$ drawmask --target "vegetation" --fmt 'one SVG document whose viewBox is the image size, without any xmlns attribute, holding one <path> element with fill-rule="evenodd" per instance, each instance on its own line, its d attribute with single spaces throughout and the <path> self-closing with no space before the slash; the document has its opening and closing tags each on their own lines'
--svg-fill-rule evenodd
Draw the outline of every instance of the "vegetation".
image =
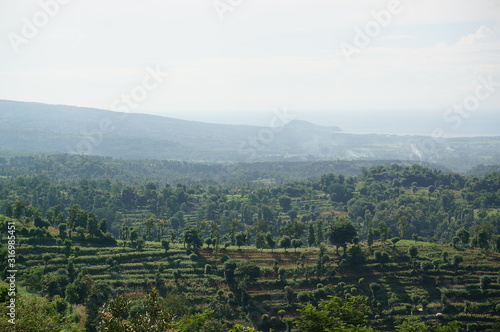
<svg viewBox="0 0 500 332">
<path fill-rule="evenodd" d="M 495 330 L 495 322 L 500 319 L 500 172 L 489 173 L 481 177 L 445 172 L 416 165 L 407 166 L 392 164 L 362 169 L 358 175 L 349 177 L 330 173 L 314 178 L 289 182 L 233 180 L 219 183 L 189 179 L 172 183 L 140 170 L 130 171 L 134 175 L 131 181 L 110 177 L 87 177 L 91 170 L 52 173 L 43 171 L 38 161 L 25 157 L 4 161 L 0 169 L 0 223 L 6 231 L 8 222 L 16 223 L 16 268 L 23 273 L 18 282 L 18 328 L 27 331 L 260 331 L 478 331 Z M 60 156 L 40 159 L 64 170 L 76 161 L 69 156 L 66 165 Z M 7 250 L 3 247 L 0 251 L 0 269 L 4 281 L 7 276 Z M 0 293 L 3 302 L 9 301 L 6 284 L 1 284 Z M 102 166 L 109 172 L 112 161 L 102 160 Z M 83 159 L 91 167 L 96 167 L 95 158 Z M 7 330 L 11 327 L 2 319 L 0 330 Z M 2 304 L 4 318 L 8 306 Z M 29 312 L 44 318 L 36 320 Z M 2 241 L 9 234 L 2 232 Z"/>
</svg>

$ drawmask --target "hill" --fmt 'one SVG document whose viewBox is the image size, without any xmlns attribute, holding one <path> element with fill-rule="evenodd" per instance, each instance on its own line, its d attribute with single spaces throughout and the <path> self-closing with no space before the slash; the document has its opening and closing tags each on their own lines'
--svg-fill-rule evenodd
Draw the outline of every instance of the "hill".
<svg viewBox="0 0 500 332">
<path fill-rule="evenodd" d="M 290 122 L 275 115 L 268 127 L 210 124 L 142 114 L 121 113 L 89 108 L 8 101 L 0 101 L 0 153 L 12 155 L 22 153 L 63 153 L 108 156 L 119 158 L 172 160 L 213 162 L 218 161 L 245 162 L 268 161 L 357 160 L 398 160 L 439 164 L 456 171 L 466 171 L 479 164 L 500 164 L 499 137 L 452 138 L 436 138 L 421 136 L 406 136 L 371 134 L 344 134 L 338 127 L 319 126 L 308 122 L 295 120 Z"/>
<path fill-rule="evenodd" d="M 341 129 L 334 127 L 325 127 L 302 121 L 294 121 L 286 123 L 279 119 L 273 124 L 277 127 L 268 128 L 252 126 L 211 124 L 143 114 L 121 113 L 88 108 L 7 101 L 0 101 L 0 140 L 4 150 L 87 154 L 91 154 L 124 158 L 195 160 L 243 160 L 252 156 L 254 149 L 259 149 L 260 145 L 271 137 L 273 141 L 265 151 L 282 151 L 281 154 L 291 153 L 295 146 L 300 142 L 309 140 L 308 135 L 313 132 L 319 140 Z M 253 136 L 256 140 L 255 145 L 250 141 Z"/>
<path fill-rule="evenodd" d="M 330 294 L 347 301 L 360 296 L 368 301 L 367 324 L 379 331 L 393 331 L 398 319 L 414 316 L 430 325 L 455 321 L 469 331 L 487 331 L 499 317 L 500 287 L 498 280 L 500 269 L 500 172 L 490 173 L 481 178 L 434 170 L 417 165 L 383 165 L 361 170 L 361 174 L 353 177 L 331 174 L 311 179 L 280 183 L 263 182 L 214 183 L 193 180 L 182 183 L 164 183 L 146 182 L 153 167 L 135 170 L 144 181 L 121 182 L 108 165 L 99 170 L 99 158 L 62 156 L 54 159 L 11 158 L 0 182 L 0 226 L 9 231 L 0 233 L 0 240 L 7 244 L 7 236 L 16 236 L 15 268 L 20 272 L 16 283 L 20 290 L 19 312 L 53 311 L 51 322 L 86 325 L 87 331 L 95 332 L 109 301 L 120 301 L 124 319 L 140 318 L 157 288 L 162 309 L 175 316 L 173 325 L 199 317 L 204 322 L 225 325 L 205 331 L 227 332 L 234 323 L 252 324 L 261 331 L 284 331 L 289 327 L 295 332 L 314 331 L 291 326 L 304 318 L 296 311 L 308 302 L 317 307 Z M 0 271 L 3 279 L 8 277 L 9 250 L 4 246 L 0 251 Z M 0 283 L 0 302 L 9 301 L 7 284 Z M 111 177 L 86 178 L 86 171 L 104 171 Z M 71 172 L 79 158 L 83 166 Z M 51 178 L 52 172 L 61 173 L 60 178 Z M 126 173 L 139 166 L 132 164 Z"/>
<path fill-rule="evenodd" d="M 203 310 L 214 310 L 213 317 L 222 322 L 248 324 L 248 320 L 264 332 L 271 327 L 280 332 L 301 318 L 297 311 L 304 303 L 315 304 L 331 295 L 348 298 L 352 296 L 367 296 L 370 305 L 369 325 L 380 331 L 394 331 L 395 318 L 416 317 L 430 325 L 457 320 L 464 331 L 485 331 L 500 319 L 500 254 L 462 246 L 454 247 L 426 242 L 402 240 L 394 246 L 388 241 L 377 241 L 370 248 L 363 244 L 355 255 L 351 246 L 348 256 L 340 255 L 335 247 L 331 246 L 290 249 L 261 249 L 245 246 L 240 249 L 233 245 L 192 250 L 179 243 L 171 243 L 167 251 L 159 242 L 146 242 L 139 248 L 132 248 L 122 241 L 116 246 L 93 245 L 76 237 L 64 244 L 42 244 L 39 238 L 19 224 L 19 238 L 23 244 L 18 247 L 18 268 L 24 272 L 20 282 L 21 292 L 26 297 L 26 291 L 37 292 L 53 297 L 64 296 L 72 304 L 71 311 L 76 322 L 82 325 L 90 310 L 85 314 L 77 314 L 82 300 L 99 289 L 127 299 L 137 308 L 154 287 L 158 289 L 164 308 L 179 316 Z M 235 280 L 229 279 L 227 270 L 230 264 L 224 262 L 234 262 Z M 409 254 L 409 247 L 417 248 L 414 257 Z M 238 275 L 237 269 L 244 269 L 246 275 Z"/>
<path fill-rule="evenodd" d="M 248 184 L 269 183 L 282 183 L 287 181 L 304 180 L 316 178 L 329 173 L 334 173 L 348 177 L 360 175 L 363 170 L 378 165 L 391 164 L 410 165 L 410 162 L 361 160 L 357 161 L 322 161 L 286 162 L 282 161 L 243 163 L 195 163 L 180 161 L 155 160 L 115 159 L 110 157 L 84 156 L 64 154 L 60 155 L 23 156 L 0 158 L 0 178 L 14 178 L 27 175 L 34 176 L 43 176 L 55 181 L 66 181 L 83 179 L 94 180 L 111 179 L 129 184 L 135 183 L 139 184 L 146 181 L 165 183 L 200 181 L 214 183 L 243 183 Z M 444 171 L 450 171 L 437 165 L 423 163 L 427 167 Z"/>
</svg>

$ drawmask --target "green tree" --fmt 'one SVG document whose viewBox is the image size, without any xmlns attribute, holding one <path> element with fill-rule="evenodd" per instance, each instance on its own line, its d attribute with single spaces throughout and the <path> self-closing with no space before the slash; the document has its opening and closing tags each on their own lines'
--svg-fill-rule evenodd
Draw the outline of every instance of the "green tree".
<svg viewBox="0 0 500 332">
<path fill-rule="evenodd" d="M 52 259 L 52 255 L 48 254 L 44 254 L 42 257 L 42 258 L 44 262 L 44 270 L 48 269 L 47 268 L 48 261 Z"/>
<path fill-rule="evenodd" d="M 311 300 L 311 298 L 310 293 L 306 291 L 302 291 L 297 294 L 297 300 L 302 303 L 305 303 Z"/>
<path fill-rule="evenodd" d="M 48 222 L 53 226 L 57 226 L 62 223 L 65 222 L 65 216 L 61 209 L 60 205 L 57 205 L 47 210 L 46 215 Z"/>
<path fill-rule="evenodd" d="M 140 239 L 139 237 L 135 243 L 135 248 L 139 251 L 140 251 L 144 248 L 145 244 L 145 239 L 142 237 L 140 237 Z"/>
<path fill-rule="evenodd" d="M 455 269 L 455 272 L 458 272 L 459 265 L 463 262 L 463 257 L 460 255 L 455 255 L 452 259 L 452 263 Z"/>
<path fill-rule="evenodd" d="M 310 222 L 308 228 L 308 243 L 309 247 L 313 246 L 316 242 L 315 232 L 314 225 L 312 222 Z"/>
<path fill-rule="evenodd" d="M 397 223 L 400 237 L 403 238 L 406 236 L 409 226 L 408 218 L 405 216 L 403 216 L 399 218 Z"/>
<path fill-rule="evenodd" d="M 285 253 L 287 251 L 287 247 L 288 249 L 291 245 L 291 241 L 290 237 L 285 235 L 286 236 L 282 236 L 279 241 L 279 247 L 285 249 Z"/>
<path fill-rule="evenodd" d="M 128 320 L 130 311 L 130 307 L 131 301 L 126 298 L 122 296 L 118 296 L 107 303 L 101 311 L 101 317 L 99 323 L 98 331 L 104 331 L 125 332 L 133 330 Z"/>
<path fill-rule="evenodd" d="M 475 225 L 470 228 L 471 242 L 472 246 L 477 247 L 484 249 L 489 249 L 490 245 L 490 241 L 492 240 L 494 233 L 493 227 L 489 224 L 483 223 L 479 225 Z"/>
<path fill-rule="evenodd" d="M 89 213 L 87 217 L 87 230 L 88 232 L 91 237 L 95 237 L 101 234 L 96 216 L 92 213 Z"/>
<path fill-rule="evenodd" d="M 197 249 L 201 247 L 202 246 L 201 231 L 199 228 L 191 225 L 185 228 L 183 232 L 184 244 L 188 246 L 188 248 L 193 248 Z"/>
<path fill-rule="evenodd" d="M 166 254 L 167 254 L 169 249 L 170 249 L 170 242 L 168 240 L 164 239 L 161 242 L 163 249 L 164 247 L 165 253 Z"/>
<path fill-rule="evenodd" d="M 101 219 L 101 220 L 99 224 L 99 228 L 100 230 L 103 234 L 107 232 L 107 227 L 108 223 L 106 218 L 105 218 Z"/>
<path fill-rule="evenodd" d="M 171 324 L 173 331 L 186 332 L 202 332 L 223 331 L 224 329 L 223 323 L 213 317 L 215 311 L 211 310 L 206 310 L 200 313 L 185 315 L 181 317 L 176 321 Z M 157 332 L 154 329 L 153 332 Z M 160 330 L 157 331 L 160 332 Z"/>
<path fill-rule="evenodd" d="M 207 246 L 207 248 L 211 248 L 209 247 L 214 244 L 214 242 L 212 238 L 209 237 L 204 240 L 206 241 L 204 241 Z"/>
<path fill-rule="evenodd" d="M 60 223 L 58 227 L 59 233 L 59 237 L 60 235 L 61 239 L 65 239 L 67 235 L 66 229 L 67 231 L 67 225 L 65 223 L 61 223 L 61 225 Z"/>
<path fill-rule="evenodd" d="M 400 238 L 398 237 L 393 237 L 395 238 L 391 238 L 391 242 L 392 242 L 395 249 L 397 242 L 401 241 L 400 240 Z"/>
<path fill-rule="evenodd" d="M 461 241 L 464 246 L 468 244 L 470 239 L 470 233 L 466 230 L 463 228 L 459 228 L 461 229 L 457 230 L 456 235 Z"/>
<path fill-rule="evenodd" d="M 292 202 L 290 197 L 283 195 L 278 198 L 278 201 L 280 205 L 284 212 L 288 212 L 290 210 L 291 206 L 291 202 Z"/>
<path fill-rule="evenodd" d="M 371 328 L 366 326 L 368 315 L 370 310 L 367 304 L 368 298 L 360 296 L 355 296 L 345 299 L 336 296 L 326 300 L 321 300 L 316 308 L 311 304 L 304 305 L 299 310 L 302 314 L 302 318 L 295 323 L 299 331 L 304 332 L 319 332 L 323 331 L 332 332 L 358 332 L 367 332 L 375 331 Z"/>
<path fill-rule="evenodd" d="M 418 250 L 417 247 L 413 246 L 410 246 L 408 249 L 408 254 L 409 254 L 411 258 L 416 258 L 418 254 Z"/>
<path fill-rule="evenodd" d="M 247 239 L 247 234 L 243 232 L 239 232 L 235 234 L 236 245 L 238 246 L 238 249 L 241 249 L 241 245 L 242 246 L 246 243 Z"/>
<path fill-rule="evenodd" d="M 415 182 L 414 181 L 411 185 L 411 189 L 413 194 L 416 194 L 418 190 L 418 189 L 417 185 L 419 185 Z"/>
<path fill-rule="evenodd" d="M 267 245 L 266 238 L 266 234 L 262 232 L 258 232 L 260 233 L 257 233 L 255 243 L 256 248 L 261 249 L 265 248 Z"/>
<path fill-rule="evenodd" d="M 412 238 L 415 242 L 415 244 L 418 240 L 419 242 L 419 235 L 417 233 L 413 233 L 412 236 Z"/>
<path fill-rule="evenodd" d="M 60 332 L 63 325 L 66 331 L 78 331 L 77 324 L 70 321 L 69 317 L 62 314 L 57 310 L 56 302 L 52 302 L 45 298 L 39 296 L 24 294 L 16 294 L 16 312 L 15 326 L 8 321 L 9 317 L 7 313 L 9 309 L 5 303 L 1 307 L 0 311 L 2 316 L 0 320 L 0 331 L 17 331 L 36 332 L 40 331 L 49 332 Z"/>
<path fill-rule="evenodd" d="M 297 209 L 293 208 L 295 209 L 292 209 L 288 211 L 288 215 L 291 221 L 293 221 L 298 218 L 298 213 Z"/>
<path fill-rule="evenodd" d="M 354 226 L 351 222 L 346 220 L 344 217 L 340 217 L 332 226 L 329 234 L 330 242 L 338 247 L 342 247 L 345 254 L 346 250 L 347 244 L 352 242 L 357 236 L 357 232 Z"/>
<path fill-rule="evenodd" d="M 381 285 L 375 282 L 371 282 L 369 286 L 370 290 L 371 290 L 373 299 L 375 299 L 377 293 L 382 287 Z"/>
<path fill-rule="evenodd" d="M 480 288 L 483 293 L 486 293 L 487 290 L 491 284 L 492 280 L 491 277 L 487 276 L 481 276 L 480 279 Z"/>
<path fill-rule="evenodd" d="M 19 220 L 22 216 L 23 217 L 26 207 L 26 206 L 25 202 L 21 199 L 17 199 L 14 204 L 13 209 L 12 217 Z"/>
<path fill-rule="evenodd" d="M 386 240 L 391 237 L 389 236 L 392 234 L 392 230 L 387 225 L 385 221 L 380 221 L 378 224 L 378 229 L 380 234 L 380 238 L 381 238 L 383 244 L 385 244 Z"/>
<path fill-rule="evenodd" d="M 68 212 L 69 216 L 68 215 L 67 223 L 70 230 L 74 230 L 78 227 L 83 227 L 85 230 L 87 227 L 87 214 L 84 210 L 80 209 L 79 205 L 75 204 L 70 207 L 70 208 Z"/>
<path fill-rule="evenodd" d="M 430 326 L 425 325 L 425 323 L 421 322 L 419 318 L 413 316 L 402 319 L 399 319 L 396 328 L 396 332 L 460 332 L 461 328 L 458 322 L 454 321 L 446 324 L 434 324 Z"/>
<path fill-rule="evenodd" d="M 297 248 L 299 248 L 303 245 L 303 241 L 300 239 L 293 239 L 291 243 L 295 250 L 296 253 Z"/>
<path fill-rule="evenodd" d="M 274 238 L 270 232 L 266 234 L 266 241 L 269 248 L 273 250 L 276 246 L 276 242 Z"/>
<path fill-rule="evenodd" d="M 133 243 L 135 243 L 138 239 L 139 236 L 137 230 L 134 228 L 132 228 L 130 232 L 130 241 Z"/>
<path fill-rule="evenodd" d="M 69 284 L 66 288 L 65 293 L 65 298 L 69 303 L 74 304 L 84 304 L 85 300 L 90 294 L 94 287 L 94 281 L 91 275 L 85 272 L 80 272 L 73 282 Z"/>
<path fill-rule="evenodd" d="M 374 240 L 374 233 L 372 228 L 370 227 L 368 231 L 367 238 L 367 244 L 370 248 L 373 244 Z"/>
<path fill-rule="evenodd" d="M 243 326 L 239 324 L 237 324 L 233 326 L 233 328 L 228 332 L 259 332 L 255 328 Z"/>
<path fill-rule="evenodd" d="M 85 306 L 87 317 L 85 324 L 86 331 L 91 332 L 97 331 L 101 316 L 101 307 L 108 301 L 112 294 L 112 291 L 109 285 L 100 283 L 93 286 L 94 287 L 88 296 L 85 301 Z"/>
<path fill-rule="evenodd" d="M 5 210 L 5 215 L 8 217 L 13 218 L 14 214 L 13 208 L 11 204 L 10 203 L 6 203 Z"/>
<path fill-rule="evenodd" d="M 253 262 L 248 260 L 243 260 L 239 261 L 236 261 L 236 266 L 234 270 L 234 274 L 235 278 L 239 281 L 246 279 L 247 282 L 252 283 L 256 281 L 260 277 L 261 273 L 260 267 Z"/>
</svg>

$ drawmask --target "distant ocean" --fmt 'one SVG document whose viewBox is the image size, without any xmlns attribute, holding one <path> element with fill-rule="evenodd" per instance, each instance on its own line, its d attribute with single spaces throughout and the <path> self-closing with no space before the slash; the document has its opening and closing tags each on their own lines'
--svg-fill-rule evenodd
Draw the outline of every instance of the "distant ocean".
<svg viewBox="0 0 500 332">
<path fill-rule="evenodd" d="M 349 112 L 332 114 L 332 116 L 326 116 L 323 114 L 319 120 L 312 119 L 312 122 L 324 125 L 331 124 L 342 128 L 343 132 L 352 133 L 370 133 L 387 134 L 410 135 L 432 135 L 436 132 L 441 132 L 444 137 L 494 136 L 500 136 L 500 109 L 497 111 L 479 111 L 470 114 L 467 119 L 456 114 L 448 115 L 447 119 L 443 116 L 444 112 L 413 111 L 391 112 L 362 112 L 365 114 L 356 114 L 350 115 Z"/>
</svg>

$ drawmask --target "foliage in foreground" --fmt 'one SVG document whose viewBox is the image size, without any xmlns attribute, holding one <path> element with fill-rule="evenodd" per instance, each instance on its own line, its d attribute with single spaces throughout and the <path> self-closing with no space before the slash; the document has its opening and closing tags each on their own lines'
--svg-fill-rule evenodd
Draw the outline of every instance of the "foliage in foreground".
<svg viewBox="0 0 500 332">
<path fill-rule="evenodd" d="M 213 311 L 207 310 L 201 313 L 191 314 L 185 315 L 178 318 L 162 308 L 157 289 L 153 289 L 150 294 L 145 297 L 142 309 L 137 314 L 132 314 L 130 308 L 131 302 L 126 298 L 119 296 L 110 301 L 103 309 L 98 327 L 98 331 L 128 332 L 162 332 L 166 331 L 171 332 L 211 332 L 226 331 L 227 329 L 224 324 L 212 318 Z"/>
<path fill-rule="evenodd" d="M 61 331 L 70 332 L 81 332 L 85 331 L 74 321 L 79 319 L 78 314 L 72 311 L 72 307 L 66 306 L 64 302 L 57 299 L 50 301 L 46 298 L 34 295 L 17 295 L 15 305 L 15 325 L 9 323 L 7 313 L 9 309 L 5 303 L 2 303 L 0 311 L 1 312 L 0 327 L 0 331 L 33 332 L 57 332 Z"/>
<path fill-rule="evenodd" d="M 316 308 L 311 304 L 304 305 L 299 311 L 303 314 L 301 319 L 297 322 L 295 331 L 300 332 L 376 332 L 376 330 L 368 326 L 368 319 L 370 312 L 370 308 L 367 304 L 369 298 L 362 296 L 354 296 L 344 299 L 334 296 L 327 300 L 321 300 Z M 432 326 L 428 326 L 416 317 L 410 317 L 402 320 L 396 328 L 397 332 L 460 332 L 459 324 L 455 321 L 447 324 L 437 324 Z"/>
</svg>

